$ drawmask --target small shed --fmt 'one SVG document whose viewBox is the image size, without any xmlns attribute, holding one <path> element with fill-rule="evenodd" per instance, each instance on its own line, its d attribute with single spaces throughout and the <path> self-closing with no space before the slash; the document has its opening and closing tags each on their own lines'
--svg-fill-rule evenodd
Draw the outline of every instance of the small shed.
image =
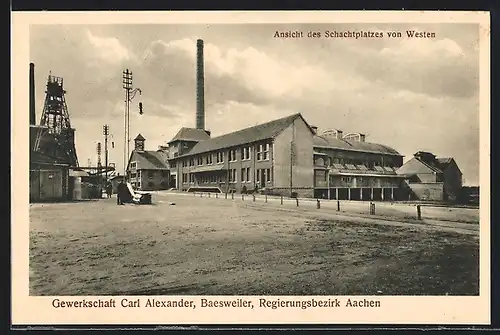
<svg viewBox="0 0 500 335">
<path fill-rule="evenodd" d="M 57 201 L 64 201 L 70 199 L 71 195 L 69 192 L 69 169 L 70 165 L 55 158 L 44 155 L 38 152 L 30 152 L 30 202 Z"/>
</svg>

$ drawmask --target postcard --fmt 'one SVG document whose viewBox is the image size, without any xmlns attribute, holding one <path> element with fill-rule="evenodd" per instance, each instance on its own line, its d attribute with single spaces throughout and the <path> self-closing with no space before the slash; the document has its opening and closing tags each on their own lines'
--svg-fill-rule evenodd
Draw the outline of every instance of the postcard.
<svg viewBox="0 0 500 335">
<path fill-rule="evenodd" d="M 490 154 L 490 25 L 488 12 L 337 11 L 293 12 L 116 12 L 13 12 L 12 17 L 12 270 L 12 325 L 123 324 L 178 325 L 229 324 L 490 324 Z"/>
</svg>

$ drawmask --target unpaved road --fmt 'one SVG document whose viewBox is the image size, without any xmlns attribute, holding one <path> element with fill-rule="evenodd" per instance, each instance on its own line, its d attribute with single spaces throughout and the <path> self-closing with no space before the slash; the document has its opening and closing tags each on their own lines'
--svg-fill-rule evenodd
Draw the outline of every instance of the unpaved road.
<svg viewBox="0 0 500 335">
<path fill-rule="evenodd" d="M 318 210 L 313 203 L 297 208 L 292 201 L 280 205 L 279 200 L 262 201 L 221 199 L 170 194 L 154 194 L 154 206 L 116 206 L 116 199 L 62 204 L 32 205 L 30 209 L 30 295 L 108 295 L 112 294 L 177 295 L 323 295 L 369 295 L 373 294 L 392 295 L 478 295 L 479 267 L 478 225 L 471 211 L 463 222 L 453 222 L 446 208 L 434 209 L 436 218 L 425 218 L 420 222 L 411 218 L 402 219 L 398 214 L 383 216 L 383 210 L 372 216 L 365 213 L 347 212 L 347 203 L 339 214 L 334 207 L 323 206 Z"/>
</svg>

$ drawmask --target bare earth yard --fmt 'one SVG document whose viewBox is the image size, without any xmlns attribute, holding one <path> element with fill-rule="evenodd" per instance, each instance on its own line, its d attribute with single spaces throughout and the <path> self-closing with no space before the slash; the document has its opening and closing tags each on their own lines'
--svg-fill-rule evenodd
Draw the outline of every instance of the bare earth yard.
<svg viewBox="0 0 500 335">
<path fill-rule="evenodd" d="M 134 205 L 116 206 L 116 198 L 75 203 L 53 204 L 33 204 L 30 208 L 30 295 L 376 295 L 479 295 L 479 209 L 423 208 L 423 221 L 415 221 L 415 206 L 378 204 L 376 215 L 369 215 L 366 203 L 342 202 L 342 212 L 336 212 L 336 202 L 324 202 L 319 210 L 314 202 L 303 202 L 299 208 L 292 199 L 281 205 L 279 199 L 269 199 L 267 203 L 260 197 L 254 202 L 250 196 L 243 201 L 240 196 L 230 199 L 165 193 L 153 195 L 154 205 Z"/>
</svg>

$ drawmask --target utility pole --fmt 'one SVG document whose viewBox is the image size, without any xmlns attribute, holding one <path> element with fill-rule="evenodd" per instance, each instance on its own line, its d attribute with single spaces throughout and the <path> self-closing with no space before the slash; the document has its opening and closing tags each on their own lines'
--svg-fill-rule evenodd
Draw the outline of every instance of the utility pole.
<svg viewBox="0 0 500 335">
<path fill-rule="evenodd" d="M 140 88 L 133 89 L 133 78 L 132 71 L 130 71 L 127 68 L 123 73 L 122 78 L 123 88 L 125 91 L 125 113 L 124 122 L 125 120 L 124 129 L 124 175 L 126 179 L 126 167 L 130 152 L 130 103 L 135 96 L 138 91 L 141 96 L 142 92 Z M 140 112 L 142 116 L 142 103 L 140 103 Z"/>
<path fill-rule="evenodd" d="M 105 163 L 105 182 L 107 182 L 108 174 L 108 143 L 109 129 L 109 125 L 104 125 L 103 128 L 103 133 L 105 141 L 104 142 Z"/>
<path fill-rule="evenodd" d="M 99 189 L 101 193 L 99 194 L 102 194 L 102 190 L 101 189 L 102 185 L 101 166 L 102 166 L 101 161 L 101 142 L 98 142 L 97 145 L 97 156 L 98 154 L 97 163 L 97 172 L 99 183 Z"/>
</svg>

